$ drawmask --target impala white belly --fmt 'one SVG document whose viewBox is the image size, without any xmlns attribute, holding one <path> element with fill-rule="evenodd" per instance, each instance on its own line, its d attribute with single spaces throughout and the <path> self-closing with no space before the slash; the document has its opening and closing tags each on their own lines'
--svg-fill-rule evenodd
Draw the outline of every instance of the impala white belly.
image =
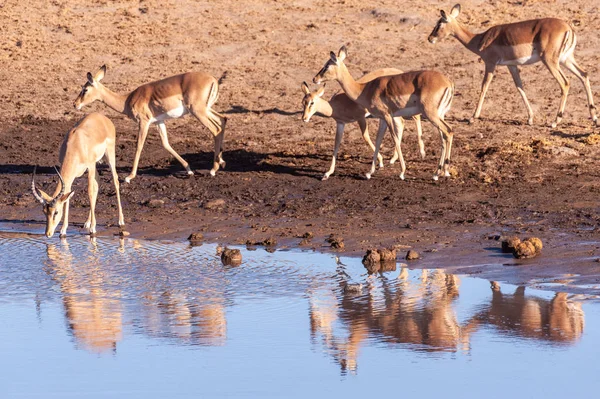
<svg viewBox="0 0 600 399">
<path fill-rule="evenodd" d="M 541 59 L 538 53 L 534 53 L 530 55 L 518 58 L 511 60 L 500 60 L 499 65 L 525 65 L 532 64 L 537 62 Z"/>
<path fill-rule="evenodd" d="M 188 111 L 182 104 L 178 107 L 170 110 L 162 114 L 158 115 L 151 119 L 151 123 L 160 122 L 164 121 L 168 119 L 175 119 L 179 118 L 188 113 Z"/>
<path fill-rule="evenodd" d="M 400 109 L 394 113 L 393 117 L 399 117 L 397 116 L 406 117 L 411 117 L 415 115 L 420 114 L 420 111 L 419 107 L 414 106 L 412 107 L 408 107 Z"/>
</svg>

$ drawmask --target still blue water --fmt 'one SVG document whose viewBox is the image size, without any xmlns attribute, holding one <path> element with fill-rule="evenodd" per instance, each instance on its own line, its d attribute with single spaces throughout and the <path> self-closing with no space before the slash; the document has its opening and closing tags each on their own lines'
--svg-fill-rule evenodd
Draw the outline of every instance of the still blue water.
<svg viewBox="0 0 600 399">
<path fill-rule="evenodd" d="M 244 261 L 240 267 L 222 266 L 214 245 L 192 247 L 185 243 L 75 236 L 62 241 L 33 235 L 0 232 L 0 398 L 85 398 L 342 397 L 361 397 L 379 395 L 434 397 L 592 397 L 599 387 L 596 370 L 600 351 L 600 305 L 586 297 L 501 285 L 501 290 L 491 290 L 489 281 L 449 274 L 441 270 L 410 270 L 399 264 L 395 270 L 369 275 L 358 259 L 310 252 L 242 250 Z M 363 284 L 359 293 L 344 289 L 347 284 Z"/>
</svg>

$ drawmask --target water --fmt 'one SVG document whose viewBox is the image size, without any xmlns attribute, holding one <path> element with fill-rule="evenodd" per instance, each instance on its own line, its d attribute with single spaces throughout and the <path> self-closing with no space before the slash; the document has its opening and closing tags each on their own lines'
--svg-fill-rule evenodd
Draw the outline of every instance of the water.
<svg viewBox="0 0 600 399">
<path fill-rule="evenodd" d="M 441 270 L 420 271 L 401 268 L 369 276 L 359 260 L 309 252 L 242 250 L 244 261 L 240 267 L 222 266 L 214 245 L 191 247 L 186 243 L 72 237 L 63 241 L 30 235 L 0 232 L 0 398 L 93 398 L 116 397 L 141 398 L 228 397 L 360 397 L 387 394 L 426 397 L 581 397 L 594 395 L 598 387 L 595 370 L 600 349 L 600 304 L 584 297 L 502 285 L 501 291 L 491 290 L 489 281 L 448 274 Z M 343 289 L 348 284 L 363 284 L 360 293 Z"/>
</svg>

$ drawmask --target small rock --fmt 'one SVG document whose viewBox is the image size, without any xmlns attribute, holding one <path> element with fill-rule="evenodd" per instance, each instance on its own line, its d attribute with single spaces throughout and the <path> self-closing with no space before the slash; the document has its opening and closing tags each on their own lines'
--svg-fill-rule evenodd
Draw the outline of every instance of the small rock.
<svg viewBox="0 0 600 399">
<path fill-rule="evenodd" d="M 332 248 L 337 249 L 344 249 L 345 245 L 344 246 L 343 238 L 332 233 L 326 240 L 331 246 Z"/>
<path fill-rule="evenodd" d="M 311 232 L 305 232 L 302 236 L 301 238 L 309 240 L 313 238 L 314 238 L 314 234 Z"/>
<path fill-rule="evenodd" d="M 543 248 L 543 246 L 542 242 L 539 238 L 535 237 L 531 237 L 529 238 L 524 241 L 529 242 L 534 246 L 537 255 L 539 255 L 541 252 Z"/>
<path fill-rule="evenodd" d="M 420 258 L 420 256 L 417 252 L 413 250 L 409 250 L 406 255 L 405 259 L 408 260 L 416 260 Z"/>
<path fill-rule="evenodd" d="M 225 200 L 223 199 L 214 199 L 216 200 L 212 200 L 205 203 L 203 207 L 204 209 L 211 210 L 222 208 L 225 206 Z"/>
<path fill-rule="evenodd" d="M 192 233 L 188 238 L 189 241 L 200 241 L 204 238 L 202 233 L 196 232 L 197 233 Z"/>
<path fill-rule="evenodd" d="M 380 267 L 381 258 L 379 252 L 373 249 L 369 249 L 366 253 L 362 260 L 363 264 L 369 273 L 369 274 L 373 274 L 379 271 Z"/>
<path fill-rule="evenodd" d="M 524 242 L 519 243 L 516 247 L 513 253 L 514 256 L 519 259 L 526 258 L 531 258 L 536 256 L 536 249 L 532 243 L 528 241 L 524 241 Z"/>
<path fill-rule="evenodd" d="M 267 246 L 273 246 L 277 245 L 277 241 L 275 238 L 271 237 L 270 237 L 266 239 L 262 242 L 262 245 Z"/>
<path fill-rule="evenodd" d="M 383 249 L 378 249 L 378 252 L 380 256 L 381 260 L 381 262 L 395 262 L 397 253 L 396 254 L 396 249 L 392 249 L 382 248 Z"/>
<path fill-rule="evenodd" d="M 561 147 L 551 147 L 549 152 L 553 155 L 562 156 L 579 156 L 579 151 L 575 150 L 575 149 L 564 146 L 559 146 Z"/>
<path fill-rule="evenodd" d="M 147 202 L 147 206 L 148 206 L 151 208 L 162 208 L 165 204 L 166 203 L 162 200 L 158 199 L 152 199 Z"/>
<path fill-rule="evenodd" d="M 514 250 L 520 243 L 521 242 L 519 238 L 515 236 L 511 236 L 506 238 L 502 241 L 502 252 L 506 253 L 510 253 L 514 252 Z"/>
<path fill-rule="evenodd" d="M 234 249 L 224 248 L 221 254 L 221 259 L 223 264 L 225 265 L 232 266 L 236 266 L 240 265 L 242 261 L 242 257 L 241 253 L 239 249 Z"/>
<path fill-rule="evenodd" d="M 306 246 L 311 245 L 311 240 L 306 238 L 305 238 L 301 240 L 299 244 L 301 246 Z"/>
</svg>

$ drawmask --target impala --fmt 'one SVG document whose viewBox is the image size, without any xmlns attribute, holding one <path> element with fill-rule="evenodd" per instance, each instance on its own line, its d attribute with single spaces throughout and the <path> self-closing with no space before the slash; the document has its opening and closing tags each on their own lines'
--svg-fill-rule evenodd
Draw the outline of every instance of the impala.
<svg viewBox="0 0 600 399">
<path fill-rule="evenodd" d="M 556 127 L 562 118 L 567 99 L 570 83 L 559 66 L 563 66 L 573 73 L 584 85 L 590 114 L 594 124 L 598 125 L 588 74 L 578 66 L 574 58 L 574 52 L 576 45 L 576 36 L 571 26 L 565 21 L 554 18 L 547 18 L 494 26 L 483 33 L 474 34 L 456 20 L 462 8 L 457 3 L 448 14 L 441 10 L 441 17 L 427 40 L 432 43 L 451 34 L 467 48 L 482 58 L 485 64 L 485 72 L 478 104 L 471 121 L 480 117 L 481 111 L 486 93 L 491 82 L 497 65 L 507 65 L 528 112 L 528 124 L 533 124 L 533 112 L 524 90 L 518 66 L 534 64 L 541 61 L 560 85 L 562 94 L 558 112 L 552 127 Z"/>
<path fill-rule="evenodd" d="M 454 91 L 454 85 L 449 79 L 439 72 L 427 70 L 423 71 L 415 71 L 389 76 L 382 76 L 365 83 L 360 83 L 354 80 L 344 63 L 347 53 L 344 45 L 337 54 L 330 52 L 330 58 L 312 80 L 318 84 L 324 81 L 337 80 L 349 98 L 365 109 L 372 115 L 385 122 L 380 124 L 376 139 L 375 150 L 370 172 L 366 174 L 367 180 L 374 173 L 381 143 L 387 126 L 389 127 L 401 165 L 400 179 L 404 179 L 406 168 L 400 146 L 403 130 L 403 119 L 394 117 L 410 117 L 423 114 L 439 130 L 442 141 L 442 152 L 436 173 L 433 178 L 437 180 L 443 168 L 445 176 L 449 176 L 449 166 L 453 134 L 450 127 L 444 120 L 444 116 L 450 108 Z"/>
<path fill-rule="evenodd" d="M 118 206 L 118 222 L 122 235 L 125 224 L 121 205 L 118 176 L 116 171 L 115 154 L 115 128 L 112 122 L 106 117 L 98 113 L 92 113 L 83 118 L 66 136 L 60 149 L 59 158 L 61 164 L 60 173 L 57 169 L 60 182 L 52 196 L 37 188 L 35 182 L 35 167 L 33 173 L 31 186 L 34 196 L 43 206 L 43 211 L 46 216 L 46 237 L 52 237 L 64 214 L 64 219 L 60 232 L 61 237 L 65 237 L 68 225 L 69 201 L 74 193 L 71 189 L 74 180 L 88 171 L 88 191 L 90 202 L 90 212 L 84 227 L 89 230 L 90 235 L 95 235 L 96 229 L 95 207 L 98 193 L 98 183 L 96 173 L 96 163 L 105 157 L 110 168 L 114 182 Z"/>
<path fill-rule="evenodd" d="M 302 89 L 305 94 L 303 101 L 304 112 L 303 113 L 303 121 L 307 123 L 316 112 L 327 117 L 332 117 L 336 122 L 336 133 L 333 157 L 330 167 L 321 180 L 327 180 L 335 170 L 336 160 L 339 149 L 343 136 L 345 124 L 350 123 L 357 122 L 359 126 L 365 141 L 374 152 L 375 148 L 370 138 L 366 118 L 369 115 L 367 111 L 348 97 L 344 92 L 337 93 L 328 101 L 323 99 L 324 90 L 324 86 L 315 92 L 311 92 L 306 82 L 303 82 Z M 359 83 L 365 83 L 378 77 L 398 74 L 403 72 L 393 68 L 384 68 L 368 73 L 356 81 Z M 422 131 L 420 117 L 421 116 L 417 115 L 412 117 L 416 121 L 419 148 L 421 157 L 425 158 L 424 144 L 422 140 Z M 394 155 L 390 162 L 392 165 L 398 158 L 398 153 L 394 151 Z M 383 167 L 383 157 L 378 153 L 379 167 Z"/>
<path fill-rule="evenodd" d="M 136 176 L 140 156 L 151 124 L 157 124 L 163 147 L 183 165 L 189 175 L 194 175 L 188 164 L 169 144 L 165 122 L 166 120 L 179 118 L 189 113 L 196 117 L 200 122 L 210 130 L 214 137 L 214 162 L 210 173 L 213 177 L 220 166 L 225 166 L 225 162 L 222 157 L 223 141 L 226 118 L 212 108 L 218 98 L 218 80 L 207 73 L 192 72 L 174 76 L 168 78 L 143 85 L 126 95 L 117 94 L 104 86 L 101 82 L 106 72 L 106 66 L 102 66 L 94 75 L 88 72 L 87 80 L 74 104 L 75 108 L 79 110 L 96 100 L 100 100 L 114 110 L 128 116 L 139 124 L 139 130 L 137 140 L 137 146 L 132 171 L 125 181 L 129 183 Z"/>
</svg>

